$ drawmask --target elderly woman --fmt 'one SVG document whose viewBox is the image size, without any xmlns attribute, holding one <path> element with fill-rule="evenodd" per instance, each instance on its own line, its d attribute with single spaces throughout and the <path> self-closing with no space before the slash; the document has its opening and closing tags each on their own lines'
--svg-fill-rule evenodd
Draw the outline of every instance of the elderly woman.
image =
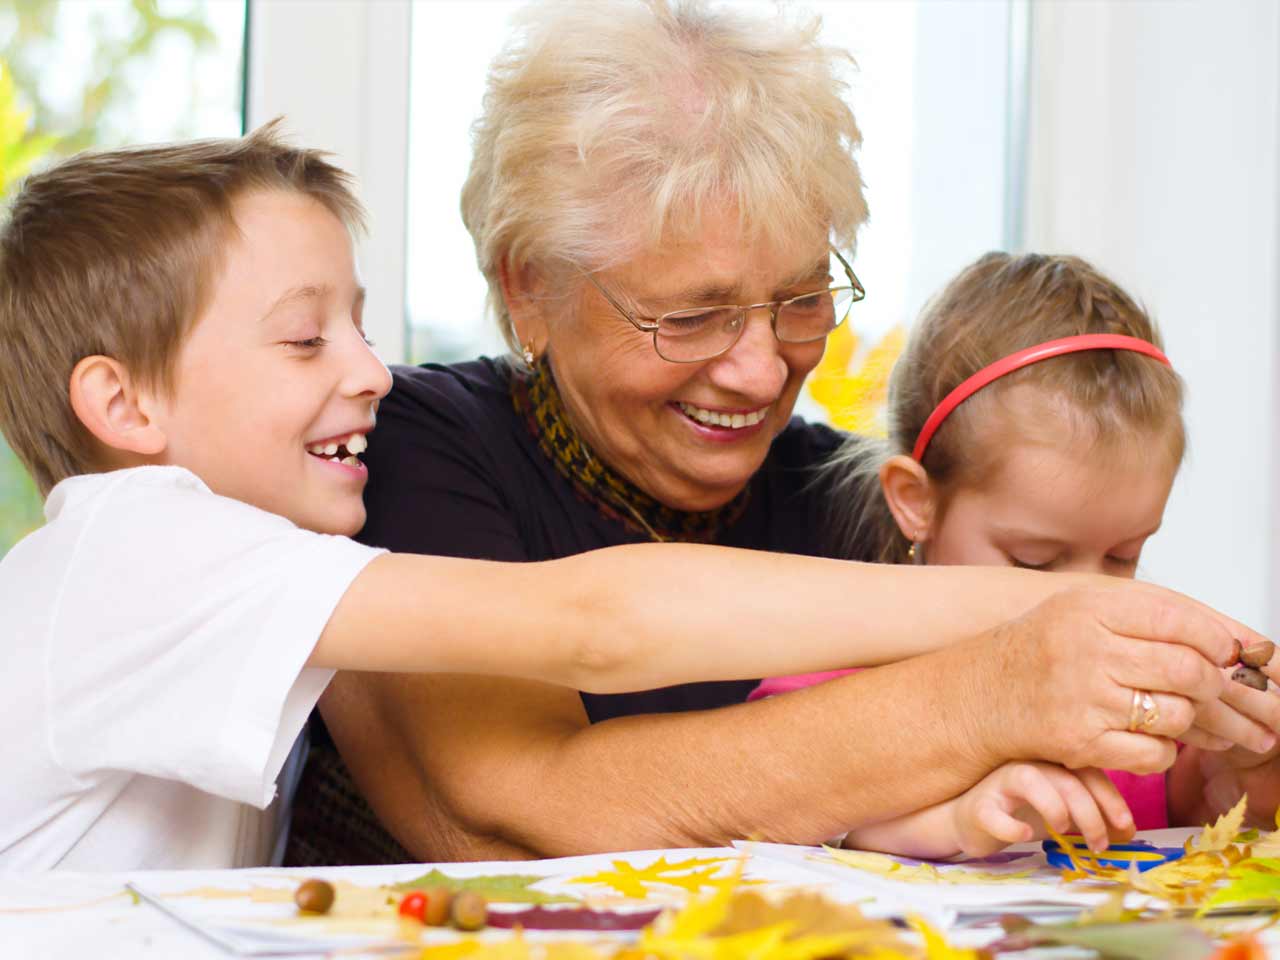
<svg viewBox="0 0 1280 960">
<path fill-rule="evenodd" d="M 396 550 L 507 560 L 543 560 L 636 541 L 689 541 L 816 556 L 828 553 L 826 495 L 811 470 L 836 449 L 838 435 L 790 416 L 803 380 L 821 358 L 826 336 L 864 293 L 848 261 L 866 212 L 854 152 L 861 138 L 836 75 L 842 55 L 819 44 L 816 28 L 682 4 L 586 1 L 536 5 L 492 71 L 462 206 L 512 358 L 398 370 L 372 446 L 366 541 Z M 848 587 L 817 594 L 798 561 L 777 557 L 776 604 L 796 610 L 797 628 L 854 631 L 971 631 L 975 639 L 771 701 L 742 704 L 754 681 L 696 684 L 630 695 L 596 696 L 544 685 L 489 678 L 350 675 L 337 679 L 321 707 L 334 741 L 383 822 L 416 859 L 484 859 L 719 843 L 747 835 L 810 842 L 956 795 L 1004 760 L 1026 757 L 1147 771 L 1167 766 L 1197 704 L 1200 727 L 1257 746 L 1266 732 L 1216 700 L 1221 676 L 1191 647 L 1146 641 L 1187 640 L 1204 613 L 1189 602 L 1141 585 L 1115 583 L 1053 598 L 1007 626 L 982 632 L 1080 578 L 1017 571 L 895 570 L 919 588 L 887 613 L 873 602 L 872 567 L 848 564 Z M 1161 729 L 1127 730 L 1134 688 L 1169 692 Z M 686 586 L 659 561 L 633 588 L 657 607 Z M 294 825 L 300 839 L 332 820 L 312 779 Z M 715 599 L 732 618 L 736 583 L 728 578 Z M 349 859 L 377 858 L 366 845 Z"/>
</svg>

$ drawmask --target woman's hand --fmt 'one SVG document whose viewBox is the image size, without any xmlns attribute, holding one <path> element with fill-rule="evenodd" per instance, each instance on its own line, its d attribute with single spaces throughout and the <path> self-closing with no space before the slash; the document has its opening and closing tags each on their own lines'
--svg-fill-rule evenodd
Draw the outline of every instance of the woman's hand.
<svg viewBox="0 0 1280 960">
<path fill-rule="evenodd" d="M 1191 747 L 1183 751 L 1170 781 L 1170 809 L 1176 816 L 1177 825 L 1197 825 L 1229 811 L 1247 792 L 1246 824 L 1274 830 L 1277 810 L 1280 806 L 1280 744 L 1265 751 L 1253 751 L 1240 746 L 1221 752 Z M 1280 712 L 1280 692 L 1274 680 L 1280 672 L 1280 662 L 1274 662 L 1262 668 L 1272 681 L 1267 691 L 1259 691 L 1238 683 L 1228 682 L 1221 700 L 1240 712 L 1265 722 Z"/>
<path fill-rule="evenodd" d="M 1046 824 L 1061 834 L 1070 832 L 1081 833 L 1092 851 L 1100 851 L 1112 843 L 1130 839 L 1135 831 L 1132 815 L 1114 784 L 1099 769 L 1087 768 L 1073 772 L 1055 764 L 1018 762 L 1002 765 L 951 803 L 951 822 L 959 850 L 970 857 L 987 856 L 1010 844 L 1047 837 Z"/>
<path fill-rule="evenodd" d="M 1048 759 L 1070 768 L 1103 767 L 1146 773 L 1167 769 L 1176 757 L 1175 739 L 1196 736 L 1224 737 L 1262 753 L 1276 745 L 1273 733 L 1235 705 L 1241 702 L 1237 690 L 1222 698 L 1229 681 L 1221 669 L 1235 663 L 1240 625 L 1178 594 L 1140 583 L 1063 592 L 986 636 L 993 653 L 992 676 L 977 707 L 984 710 L 998 762 L 1009 759 Z M 1156 711 L 1141 729 L 1129 730 L 1137 692 L 1150 693 Z M 1245 630 L 1246 644 L 1258 635 Z M 1188 733 L 1200 720 L 1201 733 Z"/>
</svg>

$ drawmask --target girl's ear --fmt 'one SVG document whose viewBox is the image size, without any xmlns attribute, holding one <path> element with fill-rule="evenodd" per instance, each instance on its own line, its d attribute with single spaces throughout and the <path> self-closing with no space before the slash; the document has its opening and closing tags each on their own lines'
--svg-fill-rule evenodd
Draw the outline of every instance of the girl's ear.
<svg viewBox="0 0 1280 960">
<path fill-rule="evenodd" d="M 531 265 L 516 267 L 508 260 L 503 260 L 499 267 L 499 275 L 504 301 L 519 343 L 535 357 L 545 351 L 549 336 L 544 308 L 547 298 L 546 284 Z"/>
<path fill-rule="evenodd" d="M 167 445 L 167 439 L 155 416 L 154 400 L 150 393 L 138 389 L 123 364 L 110 357 L 96 355 L 81 359 L 72 371 L 69 386 L 69 397 L 74 412 L 83 425 L 105 448 L 112 459 L 132 462 L 136 457 L 119 458 L 118 454 L 123 453 L 150 458 L 163 453 Z"/>
<path fill-rule="evenodd" d="M 920 543 L 928 540 L 936 509 L 935 492 L 922 465 L 909 456 L 898 454 L 886 461 L 880 469 L 879 478 L 884 497 L 901 533 L 910 543 Z"/>
</svg>

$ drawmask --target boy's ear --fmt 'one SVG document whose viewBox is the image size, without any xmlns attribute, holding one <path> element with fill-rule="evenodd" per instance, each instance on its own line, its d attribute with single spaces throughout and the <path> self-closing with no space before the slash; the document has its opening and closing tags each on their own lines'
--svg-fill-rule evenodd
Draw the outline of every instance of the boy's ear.
<svg viewBox="0 0 1280 960">
<path fill-rule="evenodd" d="M 547 298 L 546 284 L 534 267 L 528 264 L 517 267 L 508 260 L 503 260 L 498 269 L 504 300 L 519 342 L 537 357 L 545 350 L 549 337 L 549 333 L 544 308 Z"/>
<path fill-rule="evenodd" d="M 935 492 L 922 465 L 911 457 L 900 454 L 892 457 L 882 465 L 879 475 L 882 491 L 889 508 L 903 536 L 911 543 L 928 541 L 936 509 Z"/>
<path fill-rule="evenodd" d="M 164 452 L 167 444 L 166 436 L 154 416 L 153 398 L 149 392 L 139 390 L 122 363 L 110 357 L 96 355 L 81 359 L 72 371 L 69 386 L 70 401 L 75 414 L 88 431 L 110 451 L 118 451 L 144 456 L 156 456 Z"/>
</svg>

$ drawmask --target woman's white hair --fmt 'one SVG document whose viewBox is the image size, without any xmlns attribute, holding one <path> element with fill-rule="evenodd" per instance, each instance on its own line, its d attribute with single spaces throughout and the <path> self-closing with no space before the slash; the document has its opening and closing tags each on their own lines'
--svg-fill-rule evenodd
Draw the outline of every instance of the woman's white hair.
<svg viewBox="0 0 1280 960">
<path fill-rule="evenodd" d="M 703 208 L 728 202 L 737 209 L 747 243 L 753 236 L 794 237 L 805 244 L 824 236 L 850 248 L 867 213 L 855 152 L 862 138 L 845 97 L 843 70 L 853 65 L 848 53 L 819 43 L 820 19 L 767 18 L 713 7 L 702 0 L 546 0 L 529 5 L 519 14 L 515 36 L 491 66 L 482 114 L 473 129 L 473 160 L 460 205 L 504 335 L 514 352 L 520 349 L 501 291 L 500 270 L 504 260 L 514 270 L 533 265 L 554 273 L 570 263 L 590 271 L 621 263 L 665 238 L 686 238 L 699 230 Z"/>
</svg>

